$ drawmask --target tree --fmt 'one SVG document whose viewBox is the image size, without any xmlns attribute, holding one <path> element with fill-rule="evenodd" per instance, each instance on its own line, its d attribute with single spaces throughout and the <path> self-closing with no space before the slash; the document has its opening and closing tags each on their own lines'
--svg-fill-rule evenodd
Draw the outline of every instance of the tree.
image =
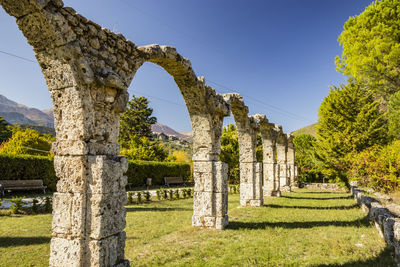
<svg viewBox="0 0 400 267">
<path fill-rule="evenodd" d="M 299 134 L 294 137 L 293 142 L 295 146 L 296 152 L 295 156 L 295 160 L 298 166 L 299 173 L 298 174 L 300 181 L 305 182 L 316 182 L 321 180 L 322 173 L 320 172 L 321 168 L 321 163 L 318 158 L 317 153 L 317 139 L 311 135 L 307 134 Z"/>
<path fill-rule="evenodd" d="M 228 177 L 229 183 L 234 184 L 239 184 L 240 180 L 239 157 L 239 146 L 237 132 L 236 128 L 232 123 L 226 127 L 224 127 L 223 132 L 221 138 L 221 152 L 219 156 L 220 161 L 227 163 L 229 168 L 228 173 Z"/>
<path fill-rule="evenodd" d="M 152 137 L 151 125 L 156 123 L 157 119 L 151 116 L 153 111 L 154 110 L 148 107 L 149 102 L 146 97 L 141 96 L 137 97 L 133 96 L 133 98 L 128 102 L 126 111 L 120 115 L 120 129 L 119 134 L 118 141 L 123 147 L 128 148 L 131 140 L 131 136 L 144 137 Z"/>
<path fill-rule="evenodd" d="M 56 140 L 53 138 L 49 138 L 48 136 L 44 136 L 35 130 L 29 129 L 24 130 L 18 127 L 14 127 L 13 130 L 12 137 L 7 141 L 3 143 L 0 147 L 0 154 L 20 154 L 39 155 L 46 156 L 50 155 L 51 143 Z"/>
<path fill-rule="evenodd" d="M 11 137 L 12 133 L 11 128 L 5 120 L 4 118 L 0 116 L 0 144 L 7 140 Z"/>
<path fill-rule="evenodd" d="M 338 70 L 344 74 L 354 77 L 357 81 L 368 85 L 387 101 L 390 94 L 397 92 L 400 88 L 400 4 L 400 0 L 382 0 L 374 2 L 369 6 L 360 15 L 352 17 L 345 23 L 344 30 L 339 37 L 339 41 L 343 48 L 342 57 L 336 57 L 335 61 Z"/>
<path fill-rule="evenodd" d="M 400 140 L 400 92 L 397 92 L 390 97 L 388 113 L 387 114 L 389 133 L 389 134 L 391 138 L 396 140 Z"/>
<path fill-rule="evenodd" d="M 121 150 L 121 155 L 126 156 L 128 159 L 133 160 L 156 161 L 165 161 L 168 157 L 169 154 L 162 144 L 157 144 L 151 141 L 146 137 L 142 137 L 135 135 L 133 135 L 127 144 L 127 147 Z"/>
<path fill-rule="evenodd" d="M 364 89 L 361 85 L 350 79 L 347 85 L 333 86 L 329 94 L 323 101 L 319 109 L 319 123 L 317 127 L 318 147 L 318 155 L 323 163 L 322 170 L 323 174 L 331 178 L 347 183 L 346 174 L 347 163 L 345 159 L 346 155 L 352 152 L 359 152 L 366 148 L 376 144 L 385 144 L 387 141 L 387 125 L 385 120 L 379 111 L 379 104 L 374 99 L 371 93 Z"/>
</svg>

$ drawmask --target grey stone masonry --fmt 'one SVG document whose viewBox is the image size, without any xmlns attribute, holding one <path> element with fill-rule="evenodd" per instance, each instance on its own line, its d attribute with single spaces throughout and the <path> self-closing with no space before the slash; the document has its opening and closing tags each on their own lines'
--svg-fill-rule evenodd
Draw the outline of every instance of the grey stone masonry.
<svg viewBox="0 0 400 267">
<path fill-rule="evenodd" d="M 266 121 L 260 122 L 260 128 L 263 150 L 263 195 L 267 197 L 273 196 L 277 195 L 279 189 L 279 185 L 277 182 L 277 174 L 276 151 L 276 144 L 277 132 L 274 124 L 269 123 Z"/>
<path fill-rule="evenodd" d="M 294 136 L 290 134 L 287 134 L 288 147 L 287 152 L 287 164 L 288 168 L 289 184 L 291 188 L 295 187 L 298 188 L 298 184 L 296 172 L 295 167 L 295 147 L 293 142 Z"/>
<path fill-rule="evenodd" d="M 224 99 L 230 106 L 237 128 L 239 147 L 240 186 L 240 204 L 243 206 L 262 206 L 263 204 L 261 186 L 257 181 L 256 159 L 257 137 L 257 132 L 259 132 L 259 124 L 258 120 L 264 115 L 254 115 L 248 118 L 248 107 L 244 104 L 243 99 L 239 94 L 233 93 L 229 94 L 224 94 Z"/>
<path fill-rule="evenodd" d="M 283 133 L 282 128 L 279 124 L 276 128 L 278 132 L 277 142 L 276 143 L 277 159 L 278 173 L 279 187 L 279 191 L 285 190 L 286 191 L 290 191 L 290 186 L 289 181 L 287 159 L 287 149 L 288 145 L 287 138 L 286 134 Z"/>
</svg>

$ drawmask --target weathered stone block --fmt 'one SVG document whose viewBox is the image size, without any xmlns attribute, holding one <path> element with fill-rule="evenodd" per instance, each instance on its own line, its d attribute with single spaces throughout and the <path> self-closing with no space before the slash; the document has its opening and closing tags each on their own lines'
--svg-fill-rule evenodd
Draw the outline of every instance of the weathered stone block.
<svg viewBox="0 0 400 267">
<path fill-rule="evenodd" d="M 52 227 L 53 235 L 57 235 L 70 238 L 73 237 L 83 238 L 85 230 L 86 204 L 86 195 L 79 193 L 54 193 L 53 198 L 53 214 Z"/>
<path fill-rule="evenodd" d="M 86 192 L 86 186 L 87 164 L 87 157 L 83 156 L 57 156 L 57 154 L 54 158 L 54 165 L 55 173 L 59 180 L 57 183 L 57 191 L 60 193 L 80 193 L 82 194 Z"/>
<path fill-rule="evenodd" d="M 128 165 L 128 160 L 123 157 L 94 156 L 89 156 L 88 159 L 88 192 L 94 194 L 104 194 L 124 192 L 127 181 L 127 177 L 123 175 L 127 171 Z"/>
<path fill-rule="evenodd" d="M 68 239 L 56 237 L 52 237 L 50 244 L 50 252 L 49 267 L 55 267 L 64 266 L 79 267 L 83 266 L 84 259 L 84 239 Z"/>
<path fill-rule="evenodd" d="M 125 219 L 126 213 L 124 206 L 126 202 L 126 192 L 119 192 L 121 193 L 107 194 L 95 194 L 89 195 L 90 205 L 87 209 L 88 209 L 87 227 L 90 229 L 90 237 L 94 239 L 98 239 L 105 238 L 109 236 L 117 234 L 122 231 L 126 227 L 126 223 Z"/>
<path fill-rule="evenodd" d="M 98 240 L 90 240 L 88 248 L 89 249 L 86 260 L 86 266 L 114 266 L 120 264 L 126 264 L 124 258 L 125 234 L 125 232 L 120 232 L 122 233 L 116 235 L 110 236 L 106 238 Z"/>
</svg>

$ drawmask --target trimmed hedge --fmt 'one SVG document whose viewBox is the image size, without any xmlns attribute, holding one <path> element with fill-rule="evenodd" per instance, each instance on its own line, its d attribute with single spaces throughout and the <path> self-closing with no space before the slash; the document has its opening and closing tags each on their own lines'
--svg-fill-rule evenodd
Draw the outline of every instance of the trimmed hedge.
<svg viewBox="0 0 400 267">
<path fill-rule="evenodd" d="M 49 190 L 55 191 L 56 189 L 57 177 L 56 177 L 53 165 L 53 158 L 44 156 L 20 155 L 10 155 L 0 154 L 0 180 L 25 180 L 42 179 L 44 184 L 48 187 Z"/>
<path fill-rule="evenodd" d="M 56 191 L 56 184 L 58 180 L 55 174 L 52 157 L 25 155 L 10 155 L 0 154 L 0 180 L 21 180 L 42 179 L 44 184 L 48 187 L 49 190 Z M 172 177 L 183 177 L 183 179 L 187 181 L 191 176 L 191 167 L 189 163 L 162 162 L 140 161 L 130 161 L 128 170 L 126 174 L 128 178 L 128 183 L 130 183 L 134 186 L 143 186 L 145 183 L 147 178 L 152 178 L 152 185 L 164 185 L 163 177 L 167 176 Z"/>
<path fill-rule="evenodd" d="M 152 185 L 164 185 L 163 177 L 182 177 L 187 182 L 191 176 L 191 165 L 188 163 L 166 162 L 142 161 L 130 161 L 129 164 L 128 170 L 126 174 L 128 178 L 128 183 L 130 183 L 134 186 L 143 186 L 146 182 L 146 178 L 152 178 Z"/>
</svg>

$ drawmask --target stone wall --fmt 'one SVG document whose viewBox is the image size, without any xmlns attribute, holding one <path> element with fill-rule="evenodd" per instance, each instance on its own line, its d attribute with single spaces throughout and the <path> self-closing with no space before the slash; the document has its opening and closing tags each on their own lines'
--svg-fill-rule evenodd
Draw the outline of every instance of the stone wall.
<svg viewBox="0 0 400 267">
<path fill-rule="evenodd" d="M 327 190 L 342 191 L 346 191 L 346 189 L 342 187 L 341 188 L 338 184 L 332 183 L 307 183 L 301 185 L 302 187 L 310 189 Z"/>
<path fill-rule="evenodd" d="M 383 196 L 385 201 L 382 201 L 382 195 L 370 192 L 367 195 L 365 191 L 360 189 L 355 186 L 351 186 L 351 191 L 353 196 L 357 201 L 363 211 L 367 213 L 369 218 L 375 225 L 380 235 L 385 241 L 388 246 L 394 249 L 395 259 L 399 266 L 400 264 L 400 216 L 399 218 L 400 205 L 390 203 L 390 198 Z M 389 204 L 384 203 L 389 200 Z"/>
</svg>

